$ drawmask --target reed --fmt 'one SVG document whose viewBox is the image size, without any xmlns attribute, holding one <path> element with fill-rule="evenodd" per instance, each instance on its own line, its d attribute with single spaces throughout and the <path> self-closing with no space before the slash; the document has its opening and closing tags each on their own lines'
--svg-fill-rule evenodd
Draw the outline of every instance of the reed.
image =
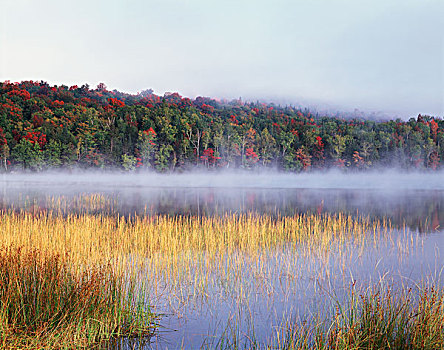
<svg viewBox="0 0 444 350">
<path fill-rule="evenodd" d="M 203 304 L 213 290 L 217 290 L 221 298 L 232 298 L 248 302 L 248 296 L 257 291 L 272 297 L 277 287 L 283 288 L 282 293 L 289 293 L 298 282 L 301 274 L 329 275 L 329 258 L 344 259 L 344 266 L 355 252 L 353 248 L 376 244 L 385 238 L 390 239 L 392 230 L 389 220 L 371 220 L 367 217 L 338 214 L 302 214 L 286 217 L 260 216 L 253 214 L 228 215 L 220 217 L 197 217 L 157 215 L 153 216 L 135 215 L 131 217 L 85 213 L 70 214 L 65 211 L 56 211 L 58 204 L 54 203 L 54 210 L 23 211 L 19 212 L 10 210 L 0 211 L 0 245 L 28 252 L 39 251 L 57 257 L 66 271 L 70 271 L 72 278 L 85 275 L 90 277 L 92 285 L 99 285 L 98 280 L 110 280 L 105 284 L 115 286 L 112 293 L 119 293 L 121 304 L 106 303 L 118 314 L 137 321 L 128 329 L 147 330 L 146 316 L 140 305 L 155 305 L 157 300 L 166 297 L 171 310 L 180 310 L 192 301 Z M 65 333 L 58 333 L 51 327 L 40 333 L 33 330 L 24 334 L 49 334 L 46 339 L 81 339 L 81 334 L 100 334 L 86 337 L 92 341 L 109 337 L 113 334 L 131 334 L 122 327 L 117 329 L 88 322 L 96 332 L 83 330 L 88 326 L 75 327 Z M 115 317 L 114 326 L 129 324 L 122 318 Z M 1 339 L 11 339 L 11 328 L 5 326 L 5 335 Z M 321 262 L 319 266 L 311 264 L 312 256 L 317 256 Z M 91 203 L 102 202 L 100 197 L 92 199 Z M 277 285 L 271 281 L 277 278 L 281 281 Z M 52 311 L 46 310 L 46 315 L 53 315 Z M 106 319 L 116 314 L 108 313 Z M 85 276 L 81 281 L 90 282 Z"/>
<path fill-rule="evenodd" d="M 319 345 L 329 349 L 444 349 L 444 289 L 437 289 L 433 286 L 422 289 L 416 294 L 410 289 L 398 291 L 394 294 L 390 288 L 384 291 L 378 290 L 360 294 L 357 298 L 353 295 L 349 304 L 348 310 L 338 310 L 327 332 L 322 332 L 316 341 Z"/>
<path fill-rule="evenodd" d="M 67 348 L 90 347 L 113 337 L 132 336 L 152 336 L 154 316 L 148 310 L 135 307 L 131 290 L 120 277 L 115 274 L 110 266 L 90 267 L 81 271 L 73 271 L 69 258 L 58 254 L 34 249 L 12 248 L 1 248 L 0 253 L 0 334 L 1 348 L 21 348 L 25 349 L 36 348 Z"/>
<path fill-rule="evenodd" d="M 358 241 L 372 234 L 372 239 L 391 230 L 390 223 L 385 221 L 371 220 L 366 217 L 353 217 L 340 214 L 334 215 L 297 215 L 290 217 L 273 218 L 269 216 L 243 215 L 229 215 L 222 217 L 192 217 L 178 216 L 172 217 L 160 215 L 151 217 L 143 216 L 135 216 L 131 218 L 85 214 L 58 215 L 51 212 L 42 211 L 37 213 L 0 211 L 0 228 L 3 233 L 0 239 L 3 244 L 34 247 L 52 251 L 62 254 L 69 252 L 73 258 L 90 262 L 107 260 L 111 257 L 121 257 L 130 254 L 137 257 L 148 258 L 161 254 L 162 258 L 176 259 L 178 255 L 190 252 L 205 252 L 208 258 L 238 251 L 254 254 L 260 249 L 273 249 L 284 245 L 329 248 L 332 242 L 351 240 Z"/>
<path fill-rule="evenodd" d="M 250 349 L 309 350 L 392 349 L 424 349 L 435 350 L 444 348 L 444 288 L 437 288 L 433 286 L 428 286 L 414 292 L 411 288 L 399 290 L 395 293 L 393 289 L 389 288 L 384 291 L 378 288 L 355 294 L 354 287 L 350 288 L 349 298 L 344 305 L 336 301 L 336 310 L 332 316 L 323 319 L 318 315 L 309 320 L 297 323 L 290 320 L 285 321 L 276 331 L 272 340 L 267 344 L 256 342 L 254 334 L 240 334 L 236 329 L 236 325 L 229 325 L 223 335 L 215 339 L 206 339 L 202 346 L 203 349 Z"/>
<path fill-rule="evenodd" d="M 196 289 L 187 294 L 202 294 L 209 282 L 208 277 L 215 271 L 223 281 L 232 281 L 237 279 L 246 266 L 255 266 L 258 274 L 264 273 L 261 256 L 284 250 L 291 250 L 291 256 L 308 256 L 312 254 L 328 255 L 334 245 L 345 245 L 334 254 L 345 254 L 349 248 L 343 243 L 348 242 L 363 246 L 390 234 L 390 223 L 386 221 L 371 220 L 367 217 L 353 217 L 340 214 L 308 215 L 303 214 L 287 217 L 258 216 L 253 214 L 229 215 L 223 217 L 143 216 L 126 217 L 94 215 L 85 213 L 65 215 L 44 211 L 34 213 L 26 212 L 1 211 L 0 215 L 1 245 L 34 248 L 63 255 L 69 254 L 72 262 L 77 266 L 92 266 L 111 261 L 116 273 L 133 273 L 154 283 L 166 280 L 171 288 L 182 288 L 184 281 L 192 280 Z M 297 272 L 287 270 L 286 275 L 294 276 Z M 294 264 L 288 263 L 290 269 Z"/>
</svg>

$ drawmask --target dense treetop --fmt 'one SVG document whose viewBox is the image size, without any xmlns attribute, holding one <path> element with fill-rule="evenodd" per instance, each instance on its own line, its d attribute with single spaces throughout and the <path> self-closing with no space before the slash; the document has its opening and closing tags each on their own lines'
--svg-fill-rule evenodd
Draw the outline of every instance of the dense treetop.
<svg viewBox="0 0 444 350">
<path fill-rule="evenodd" d="M 0 154 L 3 172 L 13 169 L 41 170 L 51 168 L 118 168 L 130 171 L 142 168 L 154 169 L 161 172 L 194 168 L 246 168 L 268 167 L 294 172 L 335 167 L 347 169 L 367 169 L 377 166 L 395 166 L 407 169 L 428 169 L 435 170 L 443 165 L 444 153 L 444 121 L 440 118 L 420 115 L 407 121 L 398 120 L 380 121 L 322 116 L 290 106 L 284 107 L 260 103 L 247 103 L 237 100 L 230 102 L 201 97 L 192 100 L 175 93 L 159 96 L 148 90 L 136 95 L 107 90 L 105 84 L 99 84 L 95 90 L 87 86 L 51 86 L 44 82 L 25 81 L 20 83 L 0 82 Z"/>
</svg>

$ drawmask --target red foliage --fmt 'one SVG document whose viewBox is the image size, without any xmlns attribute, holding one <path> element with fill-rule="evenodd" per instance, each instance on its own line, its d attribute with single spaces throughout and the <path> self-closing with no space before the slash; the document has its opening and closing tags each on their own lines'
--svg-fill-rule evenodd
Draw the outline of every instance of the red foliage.
<svg viewBox="0 0 444 350">
<path fill-rule="evenodd" d="M 32 131 L 34 132 L 28 132 L 23 138 L 28 140 L 33 144 L 38 143 L 41 149 L 47 142 L 46 137 L 46 135 L 42 133 L 37 131 Z"/>
<path fill-rule="evenodd" d="M 56 100 L 52 102 L 52 106 L 56 108 L 60 108 L 64 105 L 64 101 L 63 101 Z"/>
<path fill-rule="evenodd" d="M 38 128 L 38 127 L 42 126 L 44 121 L 43 118 L 37 115 L 34 115 L 33 118 L 33 124 L 34 128 Z"/>
<path fill-rule="evenodd" d="M 88 163 L 92 165 L 98 166 L 103 160 L 103 159 L 102 155 L 98 152 L 94 150 L 90 149 L 85 157 L 87 162 Z"/>
<path fill-rule="evenodd" d="M 323 164 L 323 160 L 325 159 L 324 148 L 324 142 L 323 144 L 322 139 L 320 136 L 316 136 L 316 142 L 315 146 L 313 150 L 313 155 L 316 160 L 317 158 L 317 166 L 322 166 Z"/>
<path fill-rule="evenodd" d="M 21 119 L 22 115 L 22 109 L 16 106 L 11 100 L 7 99 L 6 98 L 6 103 L 2 104 L 0 102 L 0 112 L 4 111 L 8 114 L 12 116 L 17 117 Z"/>
<path fill-rule="evenodd" d="M 252 164 L 256 163 L 259 159 L 257 154 L 254 152 L 253 148 L 247 148 L 246 151 L 246 155 L 247 161 L 251 163 Z"/>
<path fill-rule="evenodd" d="M 156 133 L 152 127 L 150 129 L 143 131 L 143 132 L 149 136 L 156 136 Z"/>
<path fill-rule="evenodd" d="M 125 106 L 125 103 L 124 102 L 119 100 L 116 98 L 108 98 L 108 101 L 111 106 L 117 107 L 121 107 Z"/>
<path fill-rule="evenodd" d="M 419 155 L 413 155 L 412 157 L 412 161 L 415 167 L 415 168 L 419 168 L 423 165 L 424 161 L 425 160 L 421 157 L 420 153 Z"/>
<path fill-rule="evenodd" d="M 148 141 L 150 144 L 150 145 L 154 146 L 156 145 L 154 141 L 157 135 L 153 128 L 151 127 L 150 129 L 146 130 L 143 131 L 144 134 L 147 135 L 148 139 Z"/>
<path fill-rule="evenodd" d="M 30 98 L 30 94 L 28 91 L 19 89 L 13 89 L 6 94 L 11 97 L 14 96 L 18 96 L 22 98 L 24 100 L 29 100 Z"/>
<path fill-rule="evenodd" d="M 353 160 L 355 164 L 356 167 L 361 168 L 364 166 L 364 161 L 363 157 L 360 156 L 358 151 L 355 151 L 353 154 Z"/>
<path fill-rule="evenodd" d="M 204 103 L 202 105 L 202 109 L 211 113 L 215 112 L 214 111 L 214 107 L 210 105 L 208 105 Z"/>
<path fill-rule="evenodd" d="M 317 145 L 319 148 L 323 148 L 324 146 L 323 141 L 322 143 L 322 138 L 320 136 L 316 136 Z"/>
<path fill-rule="evenodd" d="M 125 118 L 126 121 L 128 125 L 134 126 L 137 127 L 138 125 L 138 123 L 135 117 L 135 116 L 130 115 L 126 115 Z M 114 114 L 113 111 L 112 113 Z"/>
<path fill-rule="evenodd" d="M 338 167 L 339 168 L 344 168 L 345 166 L 345 160 L 343 159 L 337 159 L 334 163 L 334 165 Z"/>
<path fill-rule="evenodd" d="M 311 157 L 306 151 L 303 146 L 296 151 L 295 157 L 302 163 L 303 170 L 308 170 L 311 166 Z"/>
<path fill-rule="evenodd" d="M 430 127 L 432 136 L 434 141 L 436 142 L 437 137 L 438 125 L 434 119 L 432 119 L 430 123 Z"/>
<path fill-rule="evenodd" d="M 396 146 L 398 147 L 404 144 L 404 138 L 396 132 L 393 135 L 393 141 L 394 141 Z"/>
<path fill-rule="evenodd" d="M 221 159 L 221 157 L 218 157 L 214 156 L 214 151 L 212 148 L 208 148 L 203 151 L 203 155 L 200 157 L 202 162 L 203 162 L 207 165 L 212 165 L 216 164 L 217 161 Z"/>
<path fill-rule="evenodd" d="M 274 122 L 271 124 L 275 127 L 276 131 L 276 132 L 280 133 L 281 129 L 281 127 L 277 122 Z"/>
</svg>

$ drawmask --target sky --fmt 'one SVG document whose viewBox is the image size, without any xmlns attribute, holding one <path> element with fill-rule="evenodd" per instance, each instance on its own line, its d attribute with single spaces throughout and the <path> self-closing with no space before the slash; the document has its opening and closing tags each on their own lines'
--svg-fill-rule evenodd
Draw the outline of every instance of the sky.
<svg viewBox="0 0 444 350">
<path fill-rule="evenodd" d="M 0 81 L 43 80 L 52 84 L 79 85 L 86 83 L 93 87 L 103 81 L 109 89 L 133 93 L 152 88 L 158 95 L 168 91 L 190 97 L 207 96 L 219 98 L 272 101 L 322 109 L 353 110 L 388 113 L 398 117 L 409 118 L 420 113 L 444 117 L 444 0 L 180 0 L 57 0 L 0 0 Z"/>
</svg>

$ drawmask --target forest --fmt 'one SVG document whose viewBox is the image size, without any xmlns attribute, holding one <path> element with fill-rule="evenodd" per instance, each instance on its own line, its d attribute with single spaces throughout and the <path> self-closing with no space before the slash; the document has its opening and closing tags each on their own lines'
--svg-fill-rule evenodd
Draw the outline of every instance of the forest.
<svg viewBox="0 0 444 350">
<path fill-rule="evenodd" d="M 236 100 L 228 101 L 202 97 L 190 99 L 171 92 L 159 97 L 150 89 L 137 94 L 127 94 L 115 90 L 109 91 L 103 82 L 93 89 L 86 84 L 79 86 L 52 86 L 45 82 L 25 81 L 18 83 L 0 82 L 0 143 L 1 171 L 5 172 L 22 170 L 37 171 L 58 168 L 66 169 L 79 168 L 120 169 L 124 171 L 138 171 L 148 169 L 159 172 L 186 171 L 192 169 L 246 169 L 271 168 L 283 171 L 296 172 L 335 168 L 358 171 L 380 167 L 395 167 L 408 170 L 436 170 L 444 166 L 444 119 L 423 114 L 405 121 L 400 119 L 380 121 L 322 115 L 295 107 Z"/>
</svg>

